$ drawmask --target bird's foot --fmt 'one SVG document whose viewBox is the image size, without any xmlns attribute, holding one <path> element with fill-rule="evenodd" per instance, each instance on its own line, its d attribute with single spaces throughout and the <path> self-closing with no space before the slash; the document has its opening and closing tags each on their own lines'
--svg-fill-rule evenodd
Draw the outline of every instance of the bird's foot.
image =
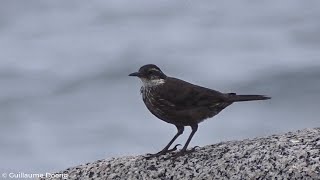
<svg viewBox="0 0 320 180">
<path fill-rule="evenodd" d="M 176 151 L 178 146 L 181 146 L 181 144 L 179 144 L 175 145 L 172 149 L 164 149 L 157 153 L 153 154 L 146 154 L 148 155 L 144 158 L 149 159 L 156 157 L 158 157 L 167 153 L 173 152 Z"/>
<path fill-rule="evenodd" d="M 187 155 L 192 153 L 196 151 L 198 147 L 199 149 L 200 147 L 198 146 L 197 146 L 193 147 L 193 148 L 189 150 L 185 149 L 183 149 L 176 153 L 166 159 L 166 160 L 170 159 L 174 159 L 173 160 L 181 156 Z"/>
</svg>

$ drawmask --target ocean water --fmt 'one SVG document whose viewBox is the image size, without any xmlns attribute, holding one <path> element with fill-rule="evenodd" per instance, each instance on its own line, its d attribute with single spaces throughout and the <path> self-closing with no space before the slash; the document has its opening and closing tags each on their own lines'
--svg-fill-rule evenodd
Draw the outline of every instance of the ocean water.
<svg viewBox="0 0 320 180">
<path fill-rule="evenodd" d="M 151 63 L 157 64 L 168 75 L 224 92 L 235 92 L 239 94 L 264 94 L 272 97 L 270 101 L 237 103 L 229 107 L 217 116 L 202 123 L 191 144 L 202 146 L 228 140 L 238 140 L 263 136 L 306 128 L 319 127 L 320 87 L 320 2 L 315 0 L 308 1 L 288 0 L 281 1 L 272 0 L 255 2 L 250 0 L 234 1 L 203 1 L 199 2 L 183 1 L 109 1 L 50 1 L 31 0 L 27 1 L 5 0 L 0 2 L 0 129 L 0 172 L 40 173 L 57 171 L 83 163 L 105 158 L 156 152 L 163 148 L 176 132 L 175 127 L 159 120 L 146 110 L 139 93 L 140 81 L 127 75 L 143 65 Z M 176 142 L 184 143 L 190 132 L 188 127 L 183 135 Z"/>
</svg>

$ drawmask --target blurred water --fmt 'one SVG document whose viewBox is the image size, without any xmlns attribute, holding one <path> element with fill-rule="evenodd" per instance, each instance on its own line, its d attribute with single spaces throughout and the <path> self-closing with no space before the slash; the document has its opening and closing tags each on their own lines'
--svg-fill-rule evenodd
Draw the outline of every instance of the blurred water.
<svg viewBox="0 0 320 180">
<path fill-rule="evenodd" d="M 164 123 L 151 115 L 143 105 L 139 92 L 140 81 L 126 76 L 145 64 L 154 63 L 161 67 L 165 73 L 198 84 L 226 92 L 267 94 L 274 98 L 270 101 L 235 104 L 214 118 L 206 121 L 201 125 L 191 144 L 201 146 L 222 141 L 256 137 L 310 127 L 319 127 L 320 83 L 320 20 L 320 1 L 267 0 L 257 2 L 248 0 L 238 1 L 204 1 L 200 2 L 164 1 L 109 1 L 44 1 L 34 0 L 24 1 L 8 0 L 0 2 L 0 112 L 1 116 L 0 137 L 0 146 L 1 172 L 51 172 L 94 160 L 116 156 L 140 154 L 159 151 L 172 137 L 176 131 L 174 126 Z M 190 131 L 189 128 L 177 142 L 184 143 Z"/>
</svg>

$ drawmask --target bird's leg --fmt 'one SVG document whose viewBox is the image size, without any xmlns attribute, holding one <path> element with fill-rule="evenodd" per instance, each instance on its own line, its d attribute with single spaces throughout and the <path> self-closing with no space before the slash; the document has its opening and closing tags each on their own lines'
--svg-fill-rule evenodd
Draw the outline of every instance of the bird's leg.
<svg viewBox="0 0 320 180">
<path fill-rule="evenodd" d="M 169 149 L 170 147 L 177 138 L 182 134 L 183 134 L 184 128 L 184 126 L 180 126 L 176 125 L 177 129 L 177 133 L 176 134 L 170 142 L 159 152 L 155 154 L 148 154 L 150 155 L 146 158 L 150 158 L 159 156 L 165 154 L 169 152 L 173 152 L 173 151 L 177 150 L 177 146 L 181 145 L 179 144 L 177 144 L 174 148 L 170 149 Z"/>
<path fill-rule="evenodd" d="M 196 132 L 198 128 L 198 124 L 194 124 L 196 125 L 191 125 L 192 131 L 187 140 L 183 148 L 176 154 L 173 156 L 176 157 L 181 156 L 187 153 L 190 153 L 195 151 L 195 150 L 198 146 L 195 147 L 188 151 L 187 152 L 187 148 L 191 140 Z"/>
</svg>

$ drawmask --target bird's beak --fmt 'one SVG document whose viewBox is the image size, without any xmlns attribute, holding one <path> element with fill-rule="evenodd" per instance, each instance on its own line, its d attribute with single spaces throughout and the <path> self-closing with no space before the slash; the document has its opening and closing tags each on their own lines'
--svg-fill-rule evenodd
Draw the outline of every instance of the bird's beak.
<svg viewBox="0 0 320 180">
<path fill-rule="evenodd" d="M 129 75 L 129 76 L 133 76 L 140 77 L 141 74 L 139 72 L 135 72 L 130 74 Z"/>
</svg>

